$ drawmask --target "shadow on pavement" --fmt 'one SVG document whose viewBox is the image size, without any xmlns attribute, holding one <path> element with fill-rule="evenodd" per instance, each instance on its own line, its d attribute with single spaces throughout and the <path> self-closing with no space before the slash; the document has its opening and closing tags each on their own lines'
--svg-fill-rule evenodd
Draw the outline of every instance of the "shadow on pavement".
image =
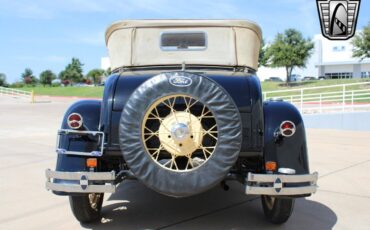
<svg viewBox="0 0 370 230">
<path fill-rule="evenodd" d="M 83 225 L 83 227 L 94 229 L 257 229 L 261 228 L 272 229 L 332 229 L 337 221 L 337 216 L 331 209 L 320 203 L 305 199 L 297 199 L 294 212 L 290 219 L 286 224 L 280 226 L 271 224 L 265 220 L 263 215 L 259 197 L 253 196 L 245 196 L 243 193 L 243 187 L 237 183 L 230 183 L 230 191 L 223 191 L 220 187 L 216 187 L 209 191 L 195 196 L 184 198 L 172 198 L 157 193 L 147 188 L 138 181 L 126 181 L 119 186 L 117 192 L 111 195 L 103 205 L 101 223 L 89 224 Z"/>
</svg>

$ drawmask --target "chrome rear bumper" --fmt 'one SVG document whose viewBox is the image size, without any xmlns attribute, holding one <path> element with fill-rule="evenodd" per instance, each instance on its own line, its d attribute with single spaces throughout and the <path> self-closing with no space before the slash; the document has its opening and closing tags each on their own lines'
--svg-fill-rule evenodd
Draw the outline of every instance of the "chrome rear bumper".
<svg viewBox="0 0 370 230">
<path fill-rule="evenodd" d="M 116 188 L 114 181 L 116 177 L 114 171 L 110 172 L 66 172 L 54 171 L 47 169 L 45 173 L 47 180 L 46 185 L 46 189 L 59 192 L 76 193 L 114 193 Z M 54 179 L 63 180 L 59 183 L 56 183 Z"/>
<path fill-rule="evenodd" d="M 249 173 L 247 179 L 246 194 L 249 195 L 302 195 L 316 193 L 317 187 L 318 173 L 316 172 L 312 174 L 297 175 L 275 174 L 257 174 Z M 300 183 L 308 184 L 307 185 L 299 186 Z"/>
</svg>

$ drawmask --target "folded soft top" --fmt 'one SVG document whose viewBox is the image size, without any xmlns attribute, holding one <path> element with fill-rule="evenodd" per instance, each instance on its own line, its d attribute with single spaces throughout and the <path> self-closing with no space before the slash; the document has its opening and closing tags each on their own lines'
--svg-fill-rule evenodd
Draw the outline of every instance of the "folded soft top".
<svg viewBox="0 0 370 230">
<path fill-rule="evenodd" d="M 186 64 L 209 65 L 234 66 L 242 66 L 257 69 L 260 44 L 262 39 L 262 35 L 260 27 L 256 24 L 252 22 L 241 20 L 124 20 L 113 24 L 106 30 L 106 43 L 108 48 L 112 69 L 116 69 L 122 67 L 145 66 L 152 65 L 170 65 L 186 63 Z"/>
</svg>

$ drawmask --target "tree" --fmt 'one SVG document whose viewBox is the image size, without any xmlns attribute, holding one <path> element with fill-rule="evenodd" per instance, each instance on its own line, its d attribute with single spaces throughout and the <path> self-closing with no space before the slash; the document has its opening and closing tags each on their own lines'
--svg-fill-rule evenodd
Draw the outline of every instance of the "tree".
<svg viewBox="0 0 370 230">
<path fill-rule="evenodd" d="M 354 47 L 352 56 L 354 57 L 358 57 L 362 60 L 361 61 L 366 58 L 370 58 L 370 21 L 363 29 L 363 30 L 356 35 L 352 41 L 352 44 Z"/>
<path fill-rule="evenodd" d="M 55 79 L 56 79 L 56 75 L 50 70 L 46 70 L 42 72 L 41 71 L 40 78 L 40 83 L 44 85 L 44 86 L 47 85 L 51 86 L 52 85 L 52 81 Z"/>
<path fill-rule="evenodd" d="M 0 73 L 0 86 L 6 86 L 7 85 L 6 80 L 6 75 L 4 73 Z"/>
<path fill-rule="evenodd" d="M 83 65 L 78 58 L 72 58 L 72 59 L 71 63 L 66 66 L 65 71 L 64 69 L 61 73 L 60 71 L 59 77 L 62 81 L 63 82 L 70 82 L 72 83 L 81 82 L 83 78 L 83 71 L 82 67 Z"/>
<path fill-rule="evenodd" d="M 275 38 L 273 43 L 266 49 L 265 57 L 267 61 L 267 65 L 273 67 L 285 67 L 287 76 L 287 83 L 289 83 L 292 71 L 296 67 L 305 67 L 308 59 L 311 55 L 314 47 L 314 43 L 309 39 L 304 39 L 302 33 L 294 29 L 288 29 L 283 33 L 278 33 Z"/>
<path fill-rule="evenodd" d="M 109 68 L 104 71 L 104 75 L 107 76 L 111 75 L 112 71 L 110 66 Z"/>
<path fill-rule="evenodd" d="M 266 55 L 265 57 L 266 50 L 265 43 L 264 39 L 262 39 L 259 53 L 258 65 L 259 67 L 261 66 L 265 66 L 266 64 Z"/>
<path fill-rule="evenodd" d="M 93 81 L 94 85 L 96 85 L 100 83 L 102 79 L 102 78 L 104 75 L 105 71 L 101 69 L 93 69 L 88 72 L 87 77 L 91 78 Z"/>
<path fill-rule="evenodd" d="M 22 78 L 24 83 L 27 85 L 33 84 L 31 85 L 33 85 L 37 83 L 37 79 L 36 78 L 33 74 L 33 72 L 30 68 L 26 68 L 24 72 L 21 75 Z"/>
</svg>

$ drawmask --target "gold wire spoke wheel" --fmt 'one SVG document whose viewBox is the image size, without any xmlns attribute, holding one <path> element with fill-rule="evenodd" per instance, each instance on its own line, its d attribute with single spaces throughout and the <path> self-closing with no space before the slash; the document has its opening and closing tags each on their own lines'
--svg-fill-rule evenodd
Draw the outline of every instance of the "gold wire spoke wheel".
<svg viewBox="0 0 370 230">
<path fill-rule="evenodd" d="M 151 105 L 145 114 L 142 125 L 142 138 L 146 151 L 156 163 L 165 168 L 172 171 L 187 171 L 195 169 L 204 164 L 212 155 L 217 145 L 218 135 L 216 120 L 209 108 L 198 100 L 190 96 L 183 94 L 177 94 L 160 98 Z"/>
<path fill-rule="evenodd" d="M 99 203 L 101 198 L 101 194 L 93 193 L 89 194 L 88 195 L 89 201 L 91 208 L 97 210 L 98 206 Z"/>
</svg>

